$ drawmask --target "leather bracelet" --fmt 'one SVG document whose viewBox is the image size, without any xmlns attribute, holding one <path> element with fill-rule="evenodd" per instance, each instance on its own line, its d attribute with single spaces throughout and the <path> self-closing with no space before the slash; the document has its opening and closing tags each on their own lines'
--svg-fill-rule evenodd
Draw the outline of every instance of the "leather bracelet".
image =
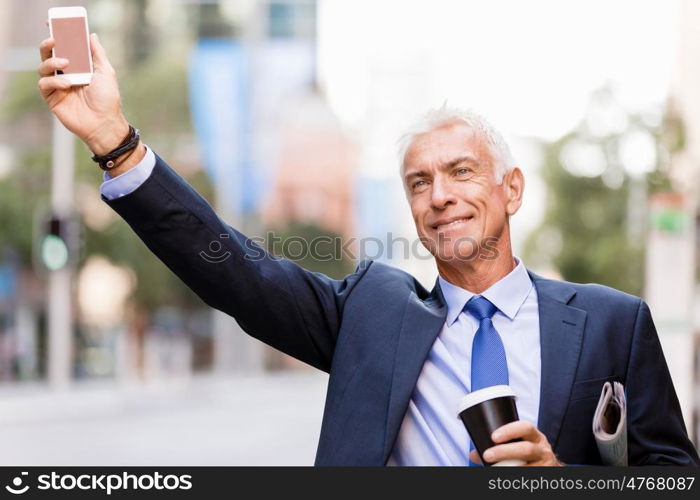
<svg viewBox="0 0 700 500">
<path fill-rule="evenodd" d="M 108 171 L 117 166 L 119 164 L 115 161 L 123 155 L 132 151 L 136 148 L 140 140 L 139 130 L 130 125 L 129 126 L 129 132 L 121 144 L 111 151 L 104 155 L 93 155 L 92 160 L 98 164 L 102 170 Z"/>
</svg>

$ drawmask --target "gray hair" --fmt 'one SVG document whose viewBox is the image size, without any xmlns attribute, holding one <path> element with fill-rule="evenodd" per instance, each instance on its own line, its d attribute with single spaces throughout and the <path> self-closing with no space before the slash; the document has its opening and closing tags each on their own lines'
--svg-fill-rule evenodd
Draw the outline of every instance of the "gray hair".
<svg viewBox="0 0 700 500">
<path fill-rule="evenodd" d="M 439 108 L 429 110 L 424 116 L 406 130 L 399 140 L 399 160 L 402 173 L 403 171 L 406 152 L 419 136 L 455 122 L 460 122 L 479 132 L 486 140 L 492 157 L 494 161 L 494 173 L 497 182 L 501 183 L 505 174 L 514 168 L 515 164 L 508 145 L 499 131 L 494 127 L 481 115 L 471 110 L 462 110 L 449 107 L 445 104 Z"/>
</svg>

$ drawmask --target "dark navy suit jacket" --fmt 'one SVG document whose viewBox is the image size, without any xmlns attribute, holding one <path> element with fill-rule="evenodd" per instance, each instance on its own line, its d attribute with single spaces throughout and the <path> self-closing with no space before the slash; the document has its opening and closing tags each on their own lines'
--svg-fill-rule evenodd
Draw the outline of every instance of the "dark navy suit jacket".
<svg viewBox="0 0 700 500">
<path fill-rule="evenodd" d="M 158 157 L 152 174 L 136 191 L 107 203 L 124 218 L 146 245 L 208 305 L 233 316 L 247 333 L 273 347 L 330 374 L 321 433 L 316 458 L 316 465 L 384 465 L 389 457 L 423 363 L 446 318 L 446 306 L 438 285 L 428 292 L 410 274 L 380 263 L 365 260 L 344 280 L 333 280 L 322 274 L 306 271 L 291 261 L 275 258 L 218 218 L 210 205 Z M 539 300 L 542 376 L 538 427 L 547 437 L 559 459 L 566 463 L 601 464 L 592 432 L 592 418 L 604 381 L 617 380 L 625 384 L 628 404 L 629 464 L 698 464 L 698 456 L 686 432 L 679 405 L 647 304 L 638 298 L 598 285 L 583 285 L 545 279 L 531 273 Z M 212 241 L 219 241 L 229 257 L 217 263 L 201 257 Z"/>
</svg>

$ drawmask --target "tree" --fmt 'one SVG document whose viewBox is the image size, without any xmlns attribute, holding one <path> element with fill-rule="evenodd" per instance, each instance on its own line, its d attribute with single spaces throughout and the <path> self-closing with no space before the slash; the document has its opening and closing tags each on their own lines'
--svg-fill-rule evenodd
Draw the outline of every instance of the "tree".
<svg viewBox="0 0 700 500">
<path fill-rule="evenodd" d="M 669 188 L 666 167 L 667 153 L 662 145 L 660 120 L 652 114 L 631 114 L 624 111 L 609 86 L 594 93 L 586 116 L 576 129 L 556 141 L 542 145 L 543 157 L 542 176 L 547 187 L 544 221 L 527 237 L 524 254 L 532 267 L 557 270 L 565 280 L 584 283 L 597 282 L 637 295 L 643 293 L 644 249 L 646 229 L 646 202 L 649 192 Z"/>
</svg>

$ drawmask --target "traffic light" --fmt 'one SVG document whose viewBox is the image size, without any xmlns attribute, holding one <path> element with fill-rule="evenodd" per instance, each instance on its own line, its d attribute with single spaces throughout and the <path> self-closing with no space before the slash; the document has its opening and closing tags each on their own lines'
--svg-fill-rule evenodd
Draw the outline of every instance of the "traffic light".
<svg viewBox="0 0 700 500">
<path fill-rule="evenodd" d="M 52 214 L 46 219 L 39 244 L 38 252 L 38 256 L 42 264 L 50 271 L 56 271 L 65 267 L 69 262 L 71 257 L 73 229 L 74 222 L 68 219 Z"/>
</svg>

